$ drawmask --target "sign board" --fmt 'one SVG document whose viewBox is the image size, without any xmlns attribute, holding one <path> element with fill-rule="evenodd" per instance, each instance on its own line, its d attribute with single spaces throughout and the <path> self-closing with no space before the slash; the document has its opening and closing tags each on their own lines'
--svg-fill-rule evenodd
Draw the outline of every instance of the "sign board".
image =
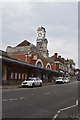
<svg viewBox="0 0 80 120">
<path fill-rule="evenodd" d="M 33 60 L 37 60 L 37 55 L 34 55 L 33 58 Z"/>
</svg>

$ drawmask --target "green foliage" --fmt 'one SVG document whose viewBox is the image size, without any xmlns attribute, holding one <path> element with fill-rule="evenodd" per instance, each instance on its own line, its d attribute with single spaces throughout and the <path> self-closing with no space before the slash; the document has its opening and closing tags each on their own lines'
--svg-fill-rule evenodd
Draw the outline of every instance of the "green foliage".
<svg viewBox="0 0 80 120">
<path fill-rule="evenodd" d="M 69 63 L 71 68 L 73 67 L 71 66 L 75 66 L 75 63 L 73 59 L 69 59 Z"/>
</svg>

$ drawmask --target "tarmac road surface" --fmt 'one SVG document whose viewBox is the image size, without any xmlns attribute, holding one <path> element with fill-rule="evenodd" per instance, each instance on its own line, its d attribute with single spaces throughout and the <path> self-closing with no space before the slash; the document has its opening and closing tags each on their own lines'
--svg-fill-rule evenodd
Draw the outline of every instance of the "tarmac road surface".
<svg viewBox="0 0 80 120">
<path fill-rule="evenodd" d="M 2 96 L 2 118 L 49 118 L 54 119 L 54 117 L 59 110 L 61 109 L 68 108 L 66 107 L 72 106 L 76 104 L 76 100 L 78 99 L 78 85 L 79 87 L 78 81 L 75 81 L 70 83 L 64 84 L 60 84 L 44 86 L 42 87 L 26 88 L 12 89 L 14 90 L 4 91 L 3 89 Z M 63 118 L 66 118 L 75 110 L 73 109 L 70 110 L 65 113 L 65 115 L 63 112 Z"/>
</svg>

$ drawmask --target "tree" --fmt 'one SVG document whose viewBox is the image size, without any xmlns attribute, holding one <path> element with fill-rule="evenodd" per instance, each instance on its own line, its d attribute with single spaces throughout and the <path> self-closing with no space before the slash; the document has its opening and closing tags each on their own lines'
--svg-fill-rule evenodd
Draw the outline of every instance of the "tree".
<svg viewBox="0 0 80 120">
<path fill-rule="evenodd" d="M 74 65 L 75 67 L 75 63 L 73 59 L 69 59 L 69 63 L 71 68 L 73 68 Z"/>
</svg>

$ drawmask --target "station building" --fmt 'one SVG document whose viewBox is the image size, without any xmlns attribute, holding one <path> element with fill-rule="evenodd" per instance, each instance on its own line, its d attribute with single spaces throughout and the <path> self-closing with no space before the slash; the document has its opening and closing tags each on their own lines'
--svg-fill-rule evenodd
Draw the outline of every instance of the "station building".
<svg viewBox="0 0 80 120">
<path fill-rule="evenodd" d="M 73 70 L 70 68 L 69 61 L 64 59 L 59 55 L 58 57 L 58 53 L 54 53 L 54 55 L 50 57 L 49 56 L 49 52 L 47 48 L 48 40 L 46 38 L 46 33 L 45 28 L 41 26 L 37 30 L 37 35 L 36 46 L 31 43 L 27 40 L 24 40 L 16 46 L 14 47 L 8 46 L 6 50 L 6 52 L 2 51 L 0 51 L 0 55 L 2 55 L 2 76 L 3 84 L 18 84 L 23 80 L 27 79 L 29 77 L 40 77 L 43 81 L 44 82 L 51 82 L 57 77 L 67 75 L 73 74 Z"/>
</svg>

